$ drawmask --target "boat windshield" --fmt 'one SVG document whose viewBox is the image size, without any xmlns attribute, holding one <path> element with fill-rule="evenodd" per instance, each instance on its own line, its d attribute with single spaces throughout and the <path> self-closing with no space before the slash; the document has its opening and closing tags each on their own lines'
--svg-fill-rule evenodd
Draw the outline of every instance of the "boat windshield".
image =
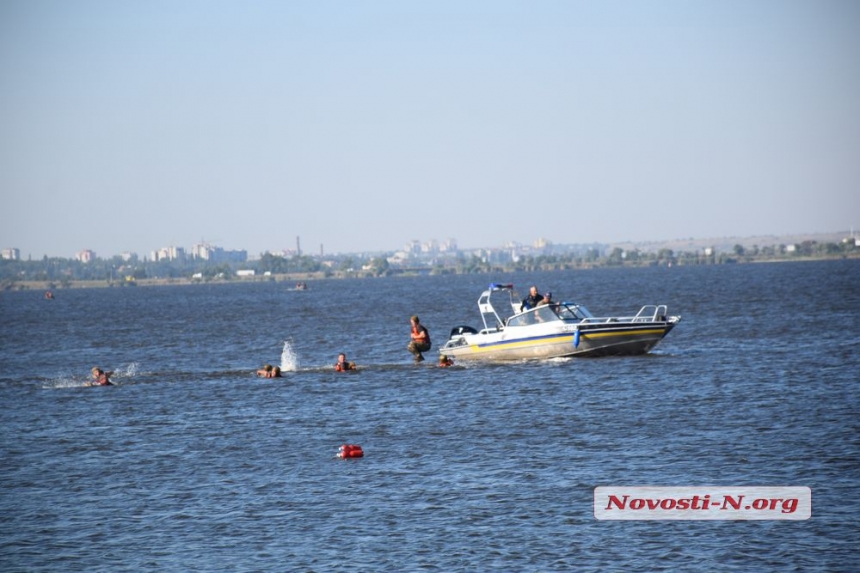
<svg viewBox="0 0 860 573">
<path fill-rule="evenodd" d="M 564 303 L 554 303 L 556 304 L 544 305 L 526 311 L 509 318 L 507 322 L 507 326 L 523 326 L 556 321 L 579 322 L 593 317 L 591 313 L 584 307 L 580 305 Z"/>
<path fill-rule="evenodd" d="M 559 305 L 554 304 L 544 305 L 526 311 L 508 319 L 507 326 L 522 326 L 538 324 L 561 320 L 559 313 Z"/>
<path fill-rule="evenodd" d="M 593 318 L 593 316 L 584 306 L 573 304 L 569 305 L 564 303 L 559 306 L 558 313 L 563 320 L 574 320 L 578 321 L 584 319 Z"/>
</svg>

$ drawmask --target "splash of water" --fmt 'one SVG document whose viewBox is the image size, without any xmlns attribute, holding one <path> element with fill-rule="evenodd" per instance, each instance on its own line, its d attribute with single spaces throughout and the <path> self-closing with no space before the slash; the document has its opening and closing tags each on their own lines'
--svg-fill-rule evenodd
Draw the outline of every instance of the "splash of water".
<svg viewBox="0 0 860 573">
<path fill-rule="evenodd" d="M 292 347 L 290 340 L 285 340 L 281 356 L 281 372 L 294 371 L 298 370 L 298 357 Z"/>
<path fill-rule="evenodd" d="M 114 377 L 132 377 L 136 376 L 139 368 L 139 363 L 134 362 L 127 365 L 128 366 L 121 367 L 113 371 L 114 373 Z"/>
<path fill-rule="evenodd" d="M 45 388 L 64 388 L 79 387 L 89 382 L 89 377 L 81 377 L 71 373 L 65 372 L 54 377 L 46 379 L 42 387 Z"/>
</svg>

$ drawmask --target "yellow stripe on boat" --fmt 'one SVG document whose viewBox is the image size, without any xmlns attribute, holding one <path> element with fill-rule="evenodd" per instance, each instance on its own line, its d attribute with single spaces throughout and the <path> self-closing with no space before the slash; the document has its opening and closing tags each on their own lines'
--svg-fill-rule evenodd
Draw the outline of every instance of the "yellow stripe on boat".
<svg viewBox="0 0 860 573">
<path fill-rule="evenodd" d="M 523 348 L 537 346 L 542 346 L 547 344 L 546 338 L 541 338 L 536 340 L 524 340 L 502 341 L 490 343 L 483 345 L 470 345 L 469 348 L 474 352 L 489 352 L 501 349 Z M 573 343 L 573 335 L 565 335 L 552 339 L 552 344 L 562 344 L 566 342 Z"/>
<path fill-rule="evenodd" d="M 543 346 L 547 344 L 547 338 L 541 336 L 541 338 L 530 340 L 523 340 L 501 341 L 478 345 L 474 344 L 468 346 L 473 353 L 491 352 L 519 348 L 525 348 L 537 346 Z M 598 339 L 608 337 L 634 336 L 654 334 L 661 335 L 665 332 L 665 328 L 630 330 L 626 331 L 618 330 L 606 332 L 590 333 L 586 331 L 580 331 L 580 335 L 581 339 L 586 338 Z M 574 335 L 565 335 L 551 339 L 552 344 L 574 343 Z"/>
<path fill-rule="evenodd" d="M 580 331 L 580 337 L 599 338 L 613 336 L 629 336 L 647 334 L 662 334 L 665 330 L 665 328 L 657 328 L 655 329 L 647 329 L 631 331 L 614 331 L 599 333 L 589 333 L 585 331 Z"/>
</svg>

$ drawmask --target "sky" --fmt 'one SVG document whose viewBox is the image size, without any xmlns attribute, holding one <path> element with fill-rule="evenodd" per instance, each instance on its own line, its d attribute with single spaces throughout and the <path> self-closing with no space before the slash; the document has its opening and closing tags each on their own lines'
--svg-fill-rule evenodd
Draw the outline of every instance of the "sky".
<svg viewBox="0 0 860 573">
<path fill-rule="evenodd" d="M 0 3 L 0 248 L 20 248 L 22 258 L 70 257 L 87 248 L 106 258 L 128 251 L 144 256 L 159 248 L 206 243 L 255 255 L 295 248 L 299 236 L 303 252 L 348 253 L 398 250 L 410 242 L 455 239 L 460 248 L 492 247 L 511 242 L 598 243 L 830 232 L 860 228 L 860 3 L 852 0 L 506 1 L 186 1 L 5 0 Z"/>
</svg>

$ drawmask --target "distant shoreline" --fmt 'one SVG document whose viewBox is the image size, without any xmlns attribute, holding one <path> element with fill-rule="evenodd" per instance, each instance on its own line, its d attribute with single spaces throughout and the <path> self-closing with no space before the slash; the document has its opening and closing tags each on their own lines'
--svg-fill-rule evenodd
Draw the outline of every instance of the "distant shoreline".
<svg viewBox="0 0 860 573">
<path fill-rule="evenodd" d="M 0 282 L 0 292 L 13 291 L 49 291 L 73 289 L 102 288 L 143 288 L 167 286 L 214 285 L 281 283 L 292 284 L 294 288 L 297 283 L 329 279 L 345 280 L 352 279 L 372 279 L 422 276 L 436 274 L 429 268 L 425 271 L 416 270 L 394 273 L 381 277 L 376 277 L 353 272 L 332 272 L 272 274 L 267 276 L 257 275 L 252 277 L 216 278 L 202 280 L 197 278 L 163 278 L 137 279 L 133 281 L 73 280 L 60 282 L 54 281 L 11 281 Z M 777 258 L 757 259 L 727 263 L 707 263 L 699 265 L 679 264 L 674 266 L 722 266 L 740 264 L 782 263 L 797 262 L 830 261 L 860 259 L 860 254 L 828 257 L 816 256 L 809 256 L 790 258 Z M 572 270 L 585 271 L 604 268 L 644 268 L 656 266 L 652 264 L 644 265 L 626 264 L 621 266 L 599 265 L 584 265 Z M 498 274 L 508 272 L 529 272 L 515 269 L 505 269 L 481 274 Z M 572 269 L 547 269 L 539 272 L 553 272 Z"/>
<path fill-rule="evenodd" d="M 12 284 L 0 284 L 0 292 L 12 290 L 37 290 L 41 291 L 89 288 L 127 288 L 171 286 L 210 285 L 220 285 L 262 283 L 290 283 L 295 287 L 295 283 L 319 280 L 325 278 L 352 278 L 350 277 L 327 277 L 320 273 L 294 273 L 265 276 L 239 277 L 229 279 L 217 278 L 203 280 L 192 278 L 163 278 L 137 279 L 133 281 L 79 280 L 72 280 L 63 282 L 51 281 L 17 281 Z"/>
</svg>

